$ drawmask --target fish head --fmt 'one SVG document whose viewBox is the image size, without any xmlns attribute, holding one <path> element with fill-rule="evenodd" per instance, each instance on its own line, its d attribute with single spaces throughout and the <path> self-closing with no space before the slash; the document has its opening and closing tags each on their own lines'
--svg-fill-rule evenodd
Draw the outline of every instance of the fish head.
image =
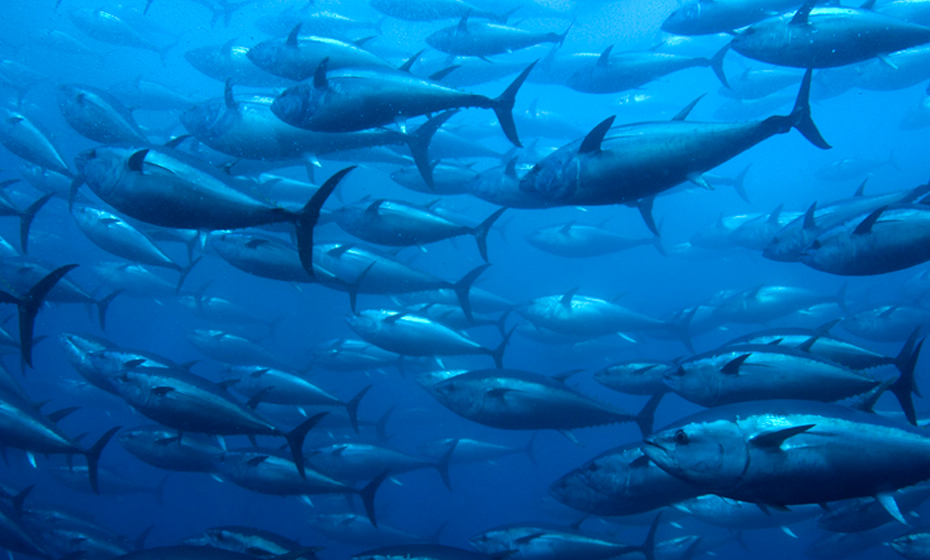
<svg viewBox="0 0 930 560">
<path fill-rule="evenodd" d="M 460 415 L 467 418 L 475 415 L 483 409 L 483 400 L 472 385 L 455 376 L 435 384 L 429 390 L 430 394 L 446 407 Z"/>
<path fill-rule="evenodd" d="M 669 368 L 663 375 L 663 383 L 676 393 L 694 402 L 700 402 L 713 397 L 717 378 L 715 374 L 718 370 L 714 367 L 706 367 L 710 364 L 687 362 Z"/>
<path fill-rule="evenodd" d="M 893 550 L 906 558 L 919 557 L 924 556 L 928 547 L 928 541 L 930 541 L 925 530 L 912 532 L 893 539 L 888 544 Z"/>
<path fill-rule="evenodd" d="M 664 430 L 646 438 L 642 447 L 643 453 L 654 463 L 671 475 L 710 491 L 731 488 L 739 484 L 749 463 L 749 450 L 745 439 L 736 422 L 724 419 L 696 422 Z"/>
<path fill-rule="evenodd" d="M 571 145 L 560 149 L 539 161 L 533 168 L 519 180 L 519 189 L 524 193 L 547 200 L 569 200 L 578 188 L 581 161 L 579 155 Z"/>
<path fill-rule="evenodd" d="M 376 332 L 380 325 L 380 319 L 367 311 L 369 310 L 364 310 L 357 314 L 348 314 L 345 319 L 348 326 L 355 332 L 364 338 L 365 334 L 370 334 Z"/>
<path fill-rule="evenodd" d="M 93 192 L 103 199 L 106 200 L 120 189 L 128 172 L 128 161 L 133 152 L 105 147 L 97 147 L 80 153 L 75 159 L 75 165 L 79 173 Z"/>
<path fill-rule="evenodd" d="M 671 13 L 661 25 L 662 30 L 669 33 L 686 35 L 690 34 L 698 25 L 701 20 L 702 9 L 706 3 L 699 1 L 691 1 L 681 6 Z"/>
<path fill-rule="evenodd" d="M 491 530 L 475 535 L 469 539 L 469 543 L 474 549 L 483 554 L 492 555 L 498 554 L 512 550 L 519 550 L 521 543 L 514 543 L 515 539 L 524 535 L 515 533 L 519 532 L 526 533 L 518 529 L 506 530 L 508 529 Z"/>
<path fill-rule="evenodd" d="M 186 131 L 196 138 L 206 138 L 223 133 L 218 130 L 227 115 L 235 112 L 229 110 L 222 100 L 212 100 L 195 104 L 182 112 L 179 118 Z"/>
<path fill-rule="evenodd" d="M 132 406 L 136 407 L 147 406 L 152 395 L 151 388 L 144 377 L 129 371 L 121 371 L 120 373 L 110 376 L 109 380 L 117 394 Z"/>
<path fill-rule="evenodd" d="M 746 28 L 735 36 L 729 45 L 733 50 L 750 58 L 765 60 L 773 53 L 786 51 L 792 43 L 798 41 L 799 37 L 792 37 L 792 28 L 800 28 L 804 26 L 791 26 L 787 18 L 769 18 Z"/>
<path fill-rule="evenodd" d="M 56 86 L 56 91 L 59 107 L 66 112 L 75 105 L 80 106 L 85 104 L 87 100 L 86 92 L 80 87 L 73 84 L 60 84 Z"/>
<path fill-rule="evenodd" d="M 559 502 L 574 509 L 598 514 L 609 515 L 614 513 L 613 509 L 615 502 L 612 497 L 589 486 L 585 481 L 585 476 L 579 468 L 561 477 L 550 485 L 549 494 Z"/>
<path fill-rule="evenodd" d="M 323 107 L 324 99 L 327 89 L 316 88 L 307 84 L 301 84 L 287 89 L 275 98 L 271 106 L 272 113 L 285 123 L 302 128 L 307 128 L 305 124 L 313 120 L 314 116 L 320 113 Z"/>
<path fill-rule="evenodd" d="M 769 243 L 763 250 L 763 256 L 768 259 L 783 262 L 796 262 L 800 257 L 805 247 L 809 246 L 814 241 L 812 233 L 805 229 L 801 229 L 797 231 L 784 232 L 783 234 L 774 236 Z"/>
</svg>

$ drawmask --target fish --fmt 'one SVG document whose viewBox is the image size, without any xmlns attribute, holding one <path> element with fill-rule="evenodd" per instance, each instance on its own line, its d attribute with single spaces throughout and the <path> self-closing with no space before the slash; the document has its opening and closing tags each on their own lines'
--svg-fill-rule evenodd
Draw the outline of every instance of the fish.
<svg viewBox="0 0 930 560">
<path fill-rule="evenodd" d="M 817 516 L 822 510 L 819 505 L 812 504 L 795 506 L 789 510 L 781 511 L 765 511 L 756 504 L 725 498 L 712 494 L 708 494 L 676 503 L 673 507 L 704 523 L 737 531 L 770 528 L 779 528 L 790 536 L 794 536 L 789 526 Z"/>
<path fill-rule="evenodd" d="M 581 69 L 570 76 L 564 84 L 576 91 L 595 94 L 616 93 L 637 88 L 669 74 L 694 67 L 711 67 L 726 88 L 727 84 L 722 65 L 724 51 L 719 51 L 713 59 L 655 52 L 627 52 L 612 54 L 613 44 L 602 52 L 595 64 Z"/>
<path fill-rule="evenodd" d="M 328 60 L 328 69 L 369 67 L 384 68 L 393 68 L 390 62 L 361 47 L 362 42 L 351 43 L 325 36 L 299 35 L 302 23 L 298 23 L 291 31 L 283 43 L 278 40 L 272 40 L 259 43 L 248 50 L 247 56 L 255 65 L 269 73 L 294 81 L 303 81 L 313 76 L 316 69 L 324 59 Z"/>
<path fill-rule="evenodd" d="M 477 354 L 490 356 L 498 368 L 503 368 L 503 355 L 512 332 L 507 334 L 496 348 L 488 348 L 480 345 L 464 335 L 427 318 L 403 312 L 380 309 L 378 310 L 363 310 L 354 315 L 346 315 L 346 322 L 351 329 L 363 339 L 385 350 L 406 356 L 426 356 L 471 355 Z"/>
<path fill-rule="evenodd" d="M 499 14 L 483 11 L 473 4 L 462 0 L 413 0 L 401 3 L 390 0 L 371 0 L 370 5 L 375 10 L 389 16 L 406 21 L 433 21 L 443 19 L 461 18 L 467 16 L 472 17 L 506 21 L 506 14 Z"/>
<path fill-rule="evenodd" d="M 533 299 L 515 309 L 519 314 L 537 326 L 563 334 L 591 338 L 619 332 L 637 332 L 653 330 L 678 330 L 680 326 L 652 318 L 609 301 L 590 296 L 577 295 L 577 290 L 573 289 L 562 295 L 545 296 Z"/>
<path fill-rule="evenodd" d="M 59 109 L 70 126 L 81 135 L 95 142 L 103 144 L 122 144 L 145 143 L 147 140 L 129 110 L 114 96 L 108 92 L 92 86 L 77 84 L 60 84 L 57 91 Z"/>
<path fill-rule="evenodd" d="M 214 471 L 213 458 L 225 450 L 216 437 L 211 437 L 198 434 L 186 434 L 179 436 L 175 430 L 158 426 L 146 426 L 120 432 L 117 440 L 132 456 L 154 467 L 165 470 L 181 472 L 200 472 L 209 473 Z"/>
<path fill-rule="evenodd" d="M 862 338 L 879 342 L 899 342 L 905 340 L 918 328 L 930 324 L 930 313 L 921 308 L 907 305 L 880 305 L 850 314 L 839 321 L 838 326 L 849 333 Z"/>
<path fill-rule="evenodd" d="M 366 443 L 350 442 L 315 448 L 307 452 L 307 460 L 311 468 L 340 480 L 349 481 L 369 480 L 384 472 L 389 472 L 392 476 L 421 469 L 434 468 L 450 492 L 452 488 L 449 476 L 449 465 L 457 443 L 449 447 L 438 461 L 433 462 L 384 446 Z"/>
<path fill-rule="evenodd" d="M 891 491 L 921 482 L 930 453 L 930 446 L 922 430 L 834 404 L 774 400 L 719 407 L 690 416 L 645 438 L 643 452 L 662 469 L 702 490 L 725 497 L 779 508 L 799 504 L 815 504 L 874 495 L 896 519 L 902 518 Z M 792 484 L 782 484 L 788 476 Z"/>
<path fill-rule="evenodd" d="M 223 387 L 187 371 L 164 368 L 151 368 L 128 363 L 121 374 L 112 377 L 118 393 L 134 410 L 155 421 L 181 432 L 193 432 L 214 434 L 275 435 L 284 437 L 288 443 L 296 470 L 302 477 L 304 473 L 303 457 L 301 445 L 307 433 L 321 419 L 321 415 L 314 416 L 288 432 L 282 431 L 248 407 L 234 400 Z"/>
<path fill-rule="evenodd" d="M 817 520 L 818 527 L 824 530 L 833 532 L 846 533 L 864 532 L 881 526 L 895 520 L 882 506 L 879 502 L 872 498 L 862 498 L 839 504 L 829 512 L 824 512 Z M 893 494 L 895 500 L 902 514 L 913 514 L 914 510 L 930 497 L 930 488 L 925 482 L 913 486 L 896 490 Z"/>
<path fill-rule="evenodd" d="M 570 143 L 538 162 L 519 182 L 520 190 L 553 206 L 625 204 L 638 207 L 647 225 L 654 233 L 659 234 L 651 213 L 654 196 L 688 180 L 701 185 L 703 181 L 701 174 L 732 158 L 771 136 L 797 129 L 813 144 L 822 149 L 830 148 L 811 119 L 808 101 L 811 75 L 809 70 L 805 75 L 793 110 L 789 115 L 742 123 L 697 123 L 684 120 L 694 104 L 690 105 L 669 122 L 646 122 L 612 127 L 615 117 L 608 118 L 591 130 L 585 138 Z"/>
<path fill-rule="evenodd" d="M 919 560 L 927 557 L 930 550 L 930 534 L 924 529 L 915 529 L 903 535 L 893 538 L 888 544 L 891 548 L 909 560 Z"/>
<path fill-rule="evenodd" d="M 422 245 L 463 235 L 471 235 L 475 237 L 479 252 L 485 262 L 489 262 L 487 254 L 487 236 L 492 226 L 507 208 L 502 208 L 494 212 L 477 226 L 468 226 L 443 217 L 430 208 L 392 200 L 379 199 L 370 203 L 346 206 L 333 210 L 332 215 L 335 222 L 348 233 L 365 241 L 382 245 L 399 246 Z"/>
<path fill-rule="evenodd" d="M 193 136 L 208 146 L 220 152 L 242 158 L 278 161 L 298 160 L 312 164 L 317 156 L 334 157 L 339 152 L 396 144 L 407 144 L 424 181 L 429 185 L 432 181 L 428 152 L 433 135 L 454 113 L 446 112 L 432 118 L 411 133 L 388 130 L 365 130 L 346 132 L 319 132 L 297 128 L 283 122 L 273 114 L 275 97 L 258 95 L 237 98 L 233 97 L 232 80 L 227 80 L 223 99 L 214 99 L 192 106 L 181 114 L 180 119 L 186 130 Z"/>
<path fill-rule="evenodd" d="M 594 380 L 609 388 L 623 393 L 639 395 L 654 395 L 666 392 L 670 389 L 664 382 L 664 375 L 666 371 L 674 366 L 674 362 L 653 360 L 633 360 L 613 364 L 594 373 Z"/>
<path fill-rule="evenodd" d="M 70 178 L 73 173 L 50 138 L 43 125 L 35 122 L 22 112 L 0 106 L 0 143 L 10 152 L 39 167 L 55 172 Z"/>
<path fill-rule="evenodd" d="M 253 366 L 234 366 L 229 368 L 230 378 L 239 381 L 232 385 L 233 390 L 249 399 L 260 399 L 263 403 L 296 405 L 301 406 L 336 406 L 345 408 L 351 423 L 358 433 L 358 420 L 357 411 L 361 400 L 373 385 L 368 385 L 347 401 L 342 401 L 296 374 L 270 368 Z"/>
<path fill-rule="evenodd" d="M 300 128 L 322 132 L 351 132 L 390 124 L 400 119 L 466 107 L 478 107 L 493 109 L 506 136 L 516 146 L 521 146 L 512 114 L 516 94 L 532 69 L 532 63 L 515 79 L 501 95 L 493 99 L 482 95 L 463 92 L 403 73 L 391 74 L 359 70 L 344 76 L 328 76 L 328 62 L 325 58 L 316 69 L 312 83 L 298 85 L 287 89 L 275 99 L 271 108 L 273 113 L 284 122 Z"/>
<path fill-rule="evenodd" d="M 552 32 L 533 32 L 497 23 L 483 22 L 474 22 L 468 23 L 469 13 L 466 12 L 455 26 L 441 28 L 425 38 L 425 42 L 436 50 L 455 56 L 471 56 L 485 58 L 490 56 L 508 53 L 545 43 L 555 43 L 562 46 L 572 26 L 560 34 Z"/>
<path fill-rule="evenodd" d="M 617 515 L 626 516 L 649 512 L 698 496 L 700 492 L 695 487 L 669 474 L 648 459 L 638 443 L 631 443 L 603 452 L 558 479 L 550 485 L 549 494 L 560 502 L 574 509 L 597 515 Z"/>
<path fill-rule="evenodd" d="M 868 392 L 879 385 L 880 381 L 855 370 L 851 370 L 808 352 L 778 345 L 762 345 L 750 344 L 728 346 L 684 359 L 666 371 L 665 382 L 677 395 L 702 406 L 711 407 L 747 401 L 779 399 L 809 400 L 832 402 Z M 909 391 L 902 389 L 903 406 L 908 409 Z M 901 386 L 911 387 L 912 381 L 906 379 Z M 913 377 L 913 371 L 909 369 L 908 374 Z"/>
<path fill-rule="evenodd" d="M 801 253 L 800 262 L 817 270 L 843 276 L 868 276 L 888 273 L 909 268 L 930 260 L 930 253 L 924 251 L 926 232 L 926 219 L 930 214 L 930 206 L 921 204 L 883 206 L 859 220 L 853 220 L 822 233 Z"/>
<path fill-rule="evenodd" d="M 168 148 L 129 148 L 99 147 L 83 153 L 77 160 L 82 179 L 98 197 L 126 215 L 150 224 L 181 229 L 232 229 L 283 222 L 294 222 L 301 262 L 309 275 L 313 277 L 312 258 L 313 228 L 318 220 L 322 205 L 338 184 L 355 166 L 348 167 L 332 175 L 299 212 L 268 205 L 235 189 L 229 179 L 199 160 Z M 73 183 L 72 194 L 81 185 Z"/>
<path fill-rule="evenodd" d="M 788 262 L 797 262 L 805 250 L 822 234 L 860 216 L 866 215 L 882 207 L 913 202 L 930 192 L 930 185 L 921 185 L 912 189 L 877 195 L 865 196 L 864 191 L 865 182 L 863 182 L 852 198 L 836 200 L 819 207 L 817 203 L 813 203 L 801 217 L 793 219 L 772 236 L 771 240 L 763 250 L 763 257 L 773 260 Z"/>
<path fill-rule="evenodd" d="M 625 555 L 641 549 L 612 539 L 553 525 L 538 523 L 527 524 L 517 523 L 492 528 L 472 536 L 469 540 L 471 547 L 487 555 L 509 553 L 518 558 L 534 558 L 544 555 L 589 558 L 593 560 L 602 559 Z"/>
<path fill-rule="evenodd" d="M 228 451 L 218 455 L 214 460 L 218 472 L 221 476 L 242 487 L 255 492 L 280 496 L 295 495 L 306 496 L 324 494 L 357 494 L 362 500 L 371 525 L 377 526 L 374 504 L 375 493 L 387 476 L 388 472 L 382 472 L 361 489 L 354 488 L 311 469 L 301 466 L 295 469 L 294 460 L 274 451 L 257 449 L 257 450 Z M 303 476 L 295 476 L 295 471 L 303 471 Z"/>
<path fill-rule="evenodd" d="M 727 47 L 749 58 L 776 65 L 803 68 L 830 68 L 859 62 L 930 42 L 930 28 L 910 23 L 866 9 L 839 7 L 815 7 L 819 0 L 808 0 L 793 13 L 762 20 L 737 33 Z"/>
<path fill-rule="evenodd" d="M 742 28 L 797 6 L 797 1 L 785 0 L 716 0 L 712 2 L 692 0 L 681 5 L 669 15 L 661 25 L 662 31 L 682 35 L 705 35 L 729 32 Z"/>
<path fill-rule="evenodd" d="M 129 109 L 139 109 L 155 111 L 177 111 L 186 109 L 195 104 L 194 98 L 177 92 L 173 88 L 157 82 L 144 79 L 140 76 L 133 80 L 115 83 L 109 87 L 109 91 Z"/>
<path fill-rule="evenodd" d="M 476 370 L 441 381 L 429 387 L 428 392 L 442 404 L 460 416 L 477 423 L 501 429 L 518 430 L 554 429 L 573 439 L 568 433 L 572 429 L 635 421 L 643 434 L 651 433 L 654 407 L 658 400 L 650 401 L 638 415 L 633 415 L 598 402 L 567 386 L 562 380 L 520 370 L 499 368 L 490 370 Z"/>
<path fill-rule="evenodd" d="M 322 549 L 318 547 L 303 547 L 297 542 L 273 532 L 251 527 L 239 526 L 221 526 L 207 529 L 200 535 L 186 538 L 182 543 L 198 546 L 207 546 L 267 559 L 285 556 L 291 557 L 293 553 L 299 551 L 303 553 L 295 558 L 305 558 L 309 560 L 316 558 L 315 552 Z"/>
<path fill-rule="evenodd" d="M 97 473 L 100 455 L 108 442 L 122 426 L 113 427 L 102 436 L 88 449 L 83 448 L 65 434 L 54 423 L 77 409 L 67 408 L 47 416 L 43 415 L 26 400 L 7 392 L 1 392 L 0 397 L 0 432 L 5 447 L 21 449 L 28 453 L 84 455 L 87 461 L 90 486 L 94 493 L 99 494 L 99 490 Z"/>
<path fill-rule="evenodd" d="M 114 213 L 85 204 L 76 204 L 72 206 L 71 213 L 78 227 L 94 244 L 110 253 L 135 262 L 168 268 L 184 273 L 185 268 L 170 259 L 162 250 L 158 248 L 150 237 L 130 224 Z"/>
<path fill-rule="evenodd" d="M 132 21 L 125 19 L 121 14 L 101 8 L 82 8 L 71 11 L 69 15 L 72 22 L 81 32 L 98 41 L 122 47 L 128 47 L 151 51 L 157 54 L 163 63 L 166 63 L 168 51 L 175 46 L 174 43 L 165 45 L 156 43 L 146 37 L 145 30 L 141 29 Z"/>
<path fill-rule="evenodd" d="M 732 293 L 716 305 L 712 315 L 724 322 L 747 323 L 765 323 L 804 309 L 828 303 L 834 303 L 846 310 L 846 289 L 845 285 L 834 295 L 825 295 L 806 288 L 789 286 L 761 285 L 753 288 Z"/>
<path fill-rule="evenodd" d="M 252 365 L 259 364 L 263 367 L 275 368 L 286 370 L 292 369 L 292 365 L 278 354 L 265 347 L 242 336 L 226 331 L 218 329 L 193 329 L 187 333 L 187 341 L 203 354 L 219 362 L 230 365 Z"/>
<path fill-rule="evenodd" d="M 527 234 L 526 241 L 533 246 L 548 253 L 567 258 L 584 258 L 612 254 L 628 250 L 637 247 L 650 245 L 656 248 L 660 253 L 665 253 L 659 237 L 645 238 L 630 238 L 615 233 L 602 227 L 582 224 L 572 221 L 565 224 L 541 228 Z"/>
<path fill-rule="evenodd" d="M 240 86 L 259 87 L 287 87 L 293 84 L 293 81 L 266 72 L 256 66 L 248 57 L 249 47 L 237 43 L 236 38 L 219 45 L 211 45 L 200 47 L 186 51 L 183 56 L 186 61 L 197 70 L 207 76 L 221 82 L 230 81 Z"/>
</svg>

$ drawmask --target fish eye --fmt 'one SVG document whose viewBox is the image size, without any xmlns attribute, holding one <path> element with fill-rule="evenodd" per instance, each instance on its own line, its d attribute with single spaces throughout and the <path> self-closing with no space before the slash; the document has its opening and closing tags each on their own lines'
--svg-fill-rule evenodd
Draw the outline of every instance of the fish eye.
<svg viewBox="0 0 930 560">
<path fill-rule="evenodd" d="M 815 250 L 819 249 L 822 247 L 822 243 L 818 240 L 815 239 L 811 245 L 811 248 Z"/>
<path fill-rule="evenodd" d="M 674 442 L 679 445 L 686 445 L 689 441 L 688 435 L 681 428 L 675 432 L 674 437 Z"/>
</svg>

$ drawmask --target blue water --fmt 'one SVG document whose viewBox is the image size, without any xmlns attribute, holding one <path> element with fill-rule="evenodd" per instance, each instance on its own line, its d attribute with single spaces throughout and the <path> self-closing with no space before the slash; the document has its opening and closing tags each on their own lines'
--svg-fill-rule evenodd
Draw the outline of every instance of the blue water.
<svg viewBox="0 0 930 560">
<path fill-rule="evenodd" d="M 747 289 L 764 283 L 806 287 L 831 295 L 848 283 L 849 299 L 858 306 L 903 302 L 899 286 L 923 267 L 872 278 L 841 279 L 795 264 L 773 262 L 745 249 L 691 258 L 663 257 L 647 246 L 610 256 L 569 260 L 540 252 L 522 239 L 535 228 L 568 222 L 599 224 L 632 238 L 650 235 L 635 209 L 611 206 L 508 211 L 489 237 L 490 268 L 476 285 L 515 302 L 580 288 L 580 293 L 611 299 L 650 316 L 661 317 L 708 299 L 722 289 Z M 876 168 L 866 190 L 872 194 L 914 187 L 927 179 L 927 130 L 903 131 L 897 126 L 906 109 L 920 100 L 925 85 L 894 91 L 850 90 L 840 96 L 813 102 L 813 118 L 834 149 L 820 152 L 795 131 L 772 138 L 712 171 L 715 175 L 734 176 L 751 162 L 746 188 L 752 202 L 745 204 L 729 186 L 710 191 L 694 188 L 659 198 L 654 209 L 666 247 L 673 247 L 713 224 L 720 215 L 769 212 L 780 204 L 800 212 L 813 203 L 851 196 L 861 179 L 825 183 L 813 173 L 833 161 L 850 157 L 884 159 L 893 154 L 897 165 Z M 69 12 L 86 7 L 114 8 L 116 3 L 64 0 L 58 10 L 46 0 L 6 2 L 0 22 L 2 59 L 18 61 L 40 75 L 40 81 L 23 96 L 24 110 L 50 130 L 67 161 L 95 144 L 71 131 L 56 107 L 54 84 L 77 83 L 103 87 L 141 76 L 199 100 L 222 96 L 223 84 L 196 72 L 181 55 L 192 48 L 229 41 L 250 45 L 268 38 L 252 24 L 260 17 L 301 3 L 257 2 L 236 11 L 228 25 L 210 22 L 210 11 L 190 0 L 156 0 L 145 19 L 170 32 L 157 38 L 173 45 L 163 64 L 154 52 L 102 43 L 81 34 L 69 20 Z M 468 537 L 500 524 L 527 521 L 573 522 L 583 515 L 549 503 L 548 487 L 554 480 L 603 451 L 640 438 L 635 426 L 629 424 L 575 430 L 580 446 L 553 431 L 539 433 L 535 445 L 538 466 L 519 453 L 488 464 L 452 465 L 450 493 L 433 470 L 403 474 L 383 486 L 375 500 L 380 522 L 417 534 L 428 535 L 445 523 L 441 543 L 466 548 Z M 294 497 L 261 496 L 202 474 L 169 473 L 162 506 L 150 494 L 94 495 L 63 487 L 43 470 L 65 459 L 38 457 L 33 469 L 20 451 L 8 450 L 0 480 L 14 487 L 37 485 L 28 500 L 76 509 L 118 532 L 133 536 L 154 525 L 148 545 L 169 545 L 211 526 L 246 525 L 272 530 L 307 545 L 324 545 L 323 560 L 344 558 L 362 549 L 329 541 L 311 529 L 306 518 L 321 511 L 346 509 L 343 497 L 313 497 L 314 509 Z M 64 381 L 77 379 L 56 337 L 63 332 L 85 332 L 104 336 L 121 346 L 157 352 L 179 362 L 202 360 L 193 371 L 211 379 L 220 379 L 223 366 L 203 357 L 185 340 L 188 330 L 207 327 L 171 299 L 118 298 L 110 308 L 106 334 L 82 305 L 45 305 L 36 326 L 35 366 L 20 380 L 34 402 L 49 401 L 46 412 L 73 405 L 83 408 L 60 424 L 69 435 L 84 434 L 87 445 L 112 426 L 133 427 L 151 422 L 95 387 L 71 392 Z M 209 253 L 186 282 L 190 290 L 211 282 L 210 292 L 280 321 L 273 337 L 260 327 L 236 324 L 222 327 L 257 339 L 286 359 L 299 363 L 310 345 L 340 337 L 357 338 L 343 321 L 350 308 L 346 294 L 307 284 L 300 287 L 246 275 Z M 420 444 L 439 437 L 472 437 L 522 448 L 532 434 L 486 428 L 459 418 L 423 391 L 412 376 L 387 368 L 366 373 L 312 372 L 311 380 L 345 400 L 369 383 L 375 386 L 359 407 L 362 421 L 374 421 L 393 406 L 388 445 L 414 453 Z M 695 67 L 642 87 L 651 100 L 640 107 L 617 102 L 624 94 L 586 95 L 557 85 L 527 84 L 517 97 L 518 112 L 536 99 L 540 108 L 562 113 L 586 130 L 614 113 L 618 123 L 667 118 L 700 94 L 707 93 L 689 118 L 708 121 L 725 100 L 710 69 Z M 682 343 L 634 335 L 635 343 L 609 336 L 593 348 L 546 347 L 515 335 L 505 357 L 506 366 L 546 374 L 582 369 L 569 383 L 589 395 L 630 411 L 638 411 L 646 399 L 613 392 L 592 381 L 591 372 L 612 362 L 636 358 L 671 359 L 688 354 Z M 526 19 L 525 27 L 560 32 L 578 15 L 564 48 L 566 52 L 599 52 L 612 43 L 615 52 L 653 47 L 661 21 L 678 5 L 674 1 L 610 2 L 551 3 L 566 16 Z M 55 199 L 37 216 L 29 253 L 54 264 L 80 263 L 68 277 L 92 292 L 100 281 L 89 271 L 95 262 L 118 260 L 85 240 L 68 214 L 65 201 Z M 800 558 L 807 544 L 821 533 L 810 520 L 793 528 L 800 538 L 793 540 L 777 529 L 746 533 L 747 551 L 731 541 L 716 551 L 718 558 Z M 403 251 L 400 258 L 441 278 L 454 280 L 481 263 L 472 239 L 462 238 Z M 408 191 L 390 181 L 391 166 L 372 164 L 355 171 L 340 187 L 346 203 L 368 196 L 426 203 L 434 197 Z M 452 22 L 411 23 L 385 18 L 381 35 L 365 46 L 397 62 L 424 46 L 423 37 Z M 105 450 L 100 465 L 154 488 L 165 474 L 134 459 L 114 441 Z M 140 111 L 135 115 L 155 140 L 184 132 L 173 112 Z M 100 54 L 100 58 L 53 50 L 38 38 L 42 30 L 63 30 Z M 362 1 L 321 1 L 319 7 L 368 22 L 382 18 Z M 467 195 L 443 200 L 442 207 L 481 220 L 495 207 Z M 646 529 L 591 520 L 584 527 L 637 544 Z M 759 326 L 733 325 L 695 339 L 698 351 L 707 350 Z M 676 397 L 667 397 L 658 410 L 656 427 L 699 409 Z M 726 38 L 699 38 L 675 51 L 710 57 Z M 489 368 L 487 356 L 442 358 L 448 368 Z M 0 149 L 0 179 L 18 178 L 19 158 Z M 456 124 L 491 125 L 491 112 L 474 109 L 457 116 Z M 776 324 L 812 327 L 838 315 L 789 316 Z M 6 190 L 22 206 L 38 196 L 22 182 Z M 473 338 L 493 348 L 501 338 L 492 327 L 474 329 Z M 495 96 L 510 82 L 509 78 L 465 89 Z M 497 58 L 529 61 L 548 52 L 548 45 Z M 0 236 L 15 243 L 19 233 L 15 220 L 1 220 Z M 361 309 L 393 306 L 385 297 L 360 295 Z M 319 227 L 318 239 L 346 240 L 348 236 L 332 225 Z M 727 59 L 728 74 L 739 75 L 746 60 L 732 52 Z M 162 248 L 179 262 L 187 262 L 183 245 L 164 243 Z M 347 164 L 323 159 L 318 181 Z M 9 371 L 19 372 L 19 356 L 11 352 L 2 359 Z M 488 144 L 503 153 L 510 147 L 499 131 Z M 894 355 L 901 344 L 866 343 L 871 348 Z M 659 539 L 686 534 L 686 530 L 663 525 Z M 897 556 L 885 547 L 869 550 L 870 559 Z M 246 438 L 228 437 L 230 447 L 248 445 Z M 542 141 L 541 146 L 557 147 L 571 138 Z M 291 168 L 290 176 L 305 179 L 302 168 Z M 124 3 L 124 9 L 142 9 L 138 1 Z M 689 530 L 717 532 L 692 523 Z M 928 408 L 917 400 L 918 416 Z M 497 164 L 484 159 L 478 169 Z"/>
</svg>

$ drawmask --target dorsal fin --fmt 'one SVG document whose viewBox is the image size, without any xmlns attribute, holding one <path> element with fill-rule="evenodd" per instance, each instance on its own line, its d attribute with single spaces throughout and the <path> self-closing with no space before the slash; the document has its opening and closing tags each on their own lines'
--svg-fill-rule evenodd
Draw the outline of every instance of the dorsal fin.
<svg viewBox="0 0 930 560">
<path fill-rule="evenodd" d="M 609 57 L 613 47 L 613 45 L 610 45 L 603 51 L 598 60 L 596 64 L 599 67 L 605 67 L 609 65 Z"/>
<path fill-rule="evenodd" d="M 238 38 L 234 38 L 229 40 L 221 46 L 220 52 L 227 54 L 231 53 L 234 45 Z"/>
<path fill-rule="evenodd" d="M 471 11 L 469 9 L 462 17 L 458 23 L 456 31 L 458 33 L 463 33 L 463 34 L 468 32 L 467 25 L 467 20 Z"/>
<path fill-rule="evenodd" d="M 584 153 L 599 152 L 601 149 L 601 145 L 606 134 L 611 127 L 616 117 L 616 114 L 606 119 L 593 128 L 585 137 L 579 149 L 579 153 Z"/>
<path fill-rule="evenodd" d="M 564 384 L 570 377 L 585 370 L 581 369 L 572 369 L 574 370 L 569 370 L 552 376 L 551 379 L 552 379 Z"/>
<path fill-rule="evenodd" d="M 326 75 L 329 61 L 329 57 L 325 57 L 315 69 L 313 83 L 315 89 L 328 89 L 328 83 Z"/>
<path fill-rule="evenodd" d="M 876 0 L 866 0 L 859 8 L 859 9 L 864 10 L 873 10 Z"/>
<path fill-rule="evenodd" d="M 227 390 L 241 381 L 238 379 L 229 379 L 223 381 L 217 382 L 217 386 L 224 390 Z"/>
<path fill-rule="evenodd" d="M 670 120 L 675 121 L 684 121 L 696 105 L 706 94 L 702 94 L 686 106 Z"/>
<path fill-rule="evenodd" d="M 291 31 L 286 40 L 286 44 L 288 47 L 292 47 L 296 48 L 298 45 L 298 35 L 300 30 L 302 26 L 302 22 L 298 22 L 295 26 Z"/>
<path fill-rule="evenodd" d="M 143 149 L 138 151 L 137 151 L 131 155 L 127 162 L 127 165 L 130 171 L 142 173 L 142 168 L 145 157 L 149 150 L 147 149 Z"/>
<path fill-rule="evenodd" d="M 457 69 L 461 67 L 461 65 L 452 65 L 427 76 L 431 80 L 437 82 L 441 81 L 450 74 Z"/>
<path fill-rule="evenodd" d="M 792 18 L 790 23 L 793 25 L 806 25 L 808 22 L 808 17 L 811 11 L 817 2 L 817 0 L 807 0 L 798 10 Z"/>
<path fill-rule="evenodd" d="M 870 177 L 866 177 L 855 192 L 853 196 L 856 197 L 860 197 L 864 196 L 864 189 L 869 180 Z"/>
<path fill-rule="evenodd" d="M 225 106 L 229 109 L 233 111 L 239 110 L 233 97 L 232 84 L 232 78 L 227 78 L 225 82 L 224 93 L 224 98 Z"/>
<path fill-rule="evenodd" d="M 570 221 L 564 225 L 560 229 L 560 233 L 565 234 L 569 234 L 574 224 L 574 221 Z"/>
<path fill-rule="evenodd" d="M 777 225 L 779 222 L 779 217 L 784 205 L 782 204 L 773 210 L 769 217 L 767 221 L 769 225 Z"/>
<path fill-rule="evenodd" d="M 383 203 L 385 199 L 380 199 L 371 203 L 365 210 L 365 214 L 369 216 L 378 216 L 378 211 L 380 207 Z"/>
<path fill-rule="evenodd" d="M 805 214 L 803 222 L 803 229 L 812 230 L 816 228 L 815 221 L 815 214 L 817 202 L 815 200 L 808 209 Z"/>
<path fill-rule="evenodd" d="M 576 294 L 579 288 L 575 287 L 565 293 L 560 299 L 560 303 L 563 307 L 567 309 L 571 309 L 571 304 L 573 296 Z"/>
<path fill-rule="evenodd" d="M 884 206 L 877 209 L 866 217 L 856 228 L 853 233 L 855 235 L 864 235 L 870 233 L 874 225 L 882 214 L 889 206 Z"/>
<path fill-rule="evenodd" d="M 162 145 L 167 148 L 174 149 L 178 147 L 181 143 L 192 136 L 188 134 L 183 134 L 169 140 Z"/>
<path fill-rule="evenodd" d="M 516 172 L 515 168 L 518 157 L 513 157 L 507 162 L 504 173 L 506 176 L 516 178 Z"/>
<path fill-rule="evenodd" d="M 417 52 L 410 56 L 398 69 L 399 71 L 404 72 L 410 72 L 413 65 L 423 53 L 425 49 Z"/>
</svg>

